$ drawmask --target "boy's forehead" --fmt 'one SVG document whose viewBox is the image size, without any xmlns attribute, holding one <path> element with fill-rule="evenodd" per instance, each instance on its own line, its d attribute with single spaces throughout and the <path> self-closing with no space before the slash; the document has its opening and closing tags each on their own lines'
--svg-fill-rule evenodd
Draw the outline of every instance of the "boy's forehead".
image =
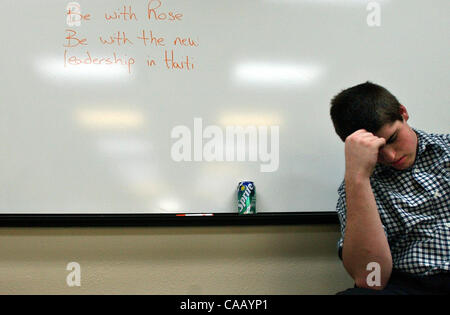
<svg viewBox="0 0 450 315">
<path fill-rule="evenodd" d="M 389 139 L 396 131 L 402 127 L 403 122 L 396 120 L 395 122 L 384 124 L 375 134 L 376 136 L 381 137 L 387 139 Z"/>
</svg>

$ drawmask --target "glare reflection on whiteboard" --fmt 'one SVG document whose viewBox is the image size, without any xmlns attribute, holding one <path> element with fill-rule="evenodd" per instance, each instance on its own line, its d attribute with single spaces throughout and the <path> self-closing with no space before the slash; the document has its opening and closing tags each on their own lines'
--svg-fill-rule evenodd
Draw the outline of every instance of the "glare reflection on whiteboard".
<svg viewBox="0 0 450 315">
<path fill-rule="evenodd" d="M 58 80 L 80 81 L 81 83 L 86 80 L 91 81 L 116 81 L 120 80 L 125 82 L 133 75 L 128 73 L 128 68 L 121 66 L 87 64 L 83 64 L 74 66 L 65 66 L 63 58 L 54 58 L 38 59 L 35 63 L 35 67 L 40 75 L 48 78 L 52 78 Z"/>
<path fill-rule="evenodd" d="M 180 209 L 180 205 L 176 200 L 172 199 L 164 199 L 159 201 L 159 206 L 160 210 L 162 210 L 166 212 L 170 212 L 179 211 Z"/>
<path fill-rule="evenodd" d="M 264 85 L 306 85 L 312 83 L 318 79 L 322 73 L 322 69 L 320 67 L 313 65 L 279 64 L 267 63 L 263 62 L 259 63 L 244 63 L 236 67 L 235 72 L 235 77 L 240 83 L 244 83 Z"/>
<path fill-rule="evenodd" d="M 115 170 L 115 171 L 126 185 L 138 185 L 149 181 L 150 180 L 155 179 L 156 167 L 144 160 L 140 159 L 128 159 L 130 160 L 119 163 L 115 163 L 111 164 Z"/>
<path fill-rule="evenodd" d="M 236 111 L 236 113 L 228 113 L 220 115 L 220 124 L 227 126 L 264 126 L 279 125 L 282 123 L 282 119 L 280 117 L 277 113 L 264 113 L 258 112 L 248 113 L 244 113 Z"/>
<path fill-rule="evenodd" d="M 121 138 L 117 137 L 115 138 L 104 138 L 99 140 L 98 143 L 99 149 L 108 156 L 122 158 L 122 157 L 139 156 L 145 155 L 150 153 L 151 149 L 151 144 L 137 138 Z"/>
<path fill-rule="evenodd" d="M 345 6 L 352 6 L 365 5 L 371 2 L 370 0 L 265 0 L 265 2 L 267 2 L 281 5 L 286 3 L 291 4 L 297 4 L 301 5 L 308 4 L 320 6 L 326 5 Z M 387 3 L 391 1 L 389 0 L 378 0 L 375 2 L 382 3 Z"/>
<path fill-rule="evenodd" d="M 81 125 L 88 128 L 97 129 L 126 129 L 137 128 L 142 127 L 144 123 L 144 119 L 143 115 L 139 112 L 135 110 L 121 109 L 83 109 L 77 111 L 75 115 L 76 121 Z"/>
</svg>

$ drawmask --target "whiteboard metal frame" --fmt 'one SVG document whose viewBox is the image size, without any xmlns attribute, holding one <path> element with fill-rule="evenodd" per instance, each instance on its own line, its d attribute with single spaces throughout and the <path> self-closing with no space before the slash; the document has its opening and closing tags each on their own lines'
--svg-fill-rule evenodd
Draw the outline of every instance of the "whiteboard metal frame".
<svg viewBox="0 0 450 315">
<path fill-rule="evenodd" d="M 216 213 L 212 216 L 178 216 L 175 214 L 37 214 L 0 214 L 0 227 L 123 227 L 180 226 L 230 226 L 253 225 L 289 225 L 312 224 L 335 224 L 339 223 L 336 212 L 268 212 L 266 213 L 259 213 L 252 215 L 240 215 L 236 213 Z"/>
</svg>

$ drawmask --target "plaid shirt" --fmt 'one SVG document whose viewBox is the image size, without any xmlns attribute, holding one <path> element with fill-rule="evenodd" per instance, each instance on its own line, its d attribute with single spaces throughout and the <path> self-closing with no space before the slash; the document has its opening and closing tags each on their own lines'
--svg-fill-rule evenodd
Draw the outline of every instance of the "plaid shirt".
<svg viewBox="0 0 450 315">
<path fill-rule="evenodd" d="M 378 164 L 375 168 L 370 180 L 383 227 L 390 247 L 393 263 L 393 269 L 418 275 L 429 275 L 450 272 L 450 210 L 449 206 L 450 196 L 449 180 L 450 162 L 450 135 L 441 135 L 427 134 L 421 131 L 413 129 L 416 133 L 418 138 L 418 143 L 416 159 L 413 166 L 406 170 L 398 170 Z M 338 189 L 339 198 L 337 204 L 337 211 L 341 226 L 342 237 L 338 243 L 340 258 L 341 255 L 346 223 L 345 181 Z"/>
</svg>

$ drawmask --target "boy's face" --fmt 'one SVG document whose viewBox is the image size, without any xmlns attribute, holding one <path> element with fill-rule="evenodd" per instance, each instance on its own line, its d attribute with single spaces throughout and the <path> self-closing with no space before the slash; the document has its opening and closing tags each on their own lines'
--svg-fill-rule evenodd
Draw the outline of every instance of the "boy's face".
<svg viewBox="0 0 450 315">
<path fill-rule="evenodd" d="M 384 138 L 386 141 L 386 145 L 379 149 L 378 163 L 392 167 L 398 170 L 403 170 L 411 167 L 414 163 L 416 157 L 417 145 L 417 136 L 416 134 L 407 123 L 409 117 L 405 107 L 401 105 L 401 114 L 403 118 L 403 121 L 396 121 L 393 123 L 384 125 L 375 135 Z"/>
</svg>

